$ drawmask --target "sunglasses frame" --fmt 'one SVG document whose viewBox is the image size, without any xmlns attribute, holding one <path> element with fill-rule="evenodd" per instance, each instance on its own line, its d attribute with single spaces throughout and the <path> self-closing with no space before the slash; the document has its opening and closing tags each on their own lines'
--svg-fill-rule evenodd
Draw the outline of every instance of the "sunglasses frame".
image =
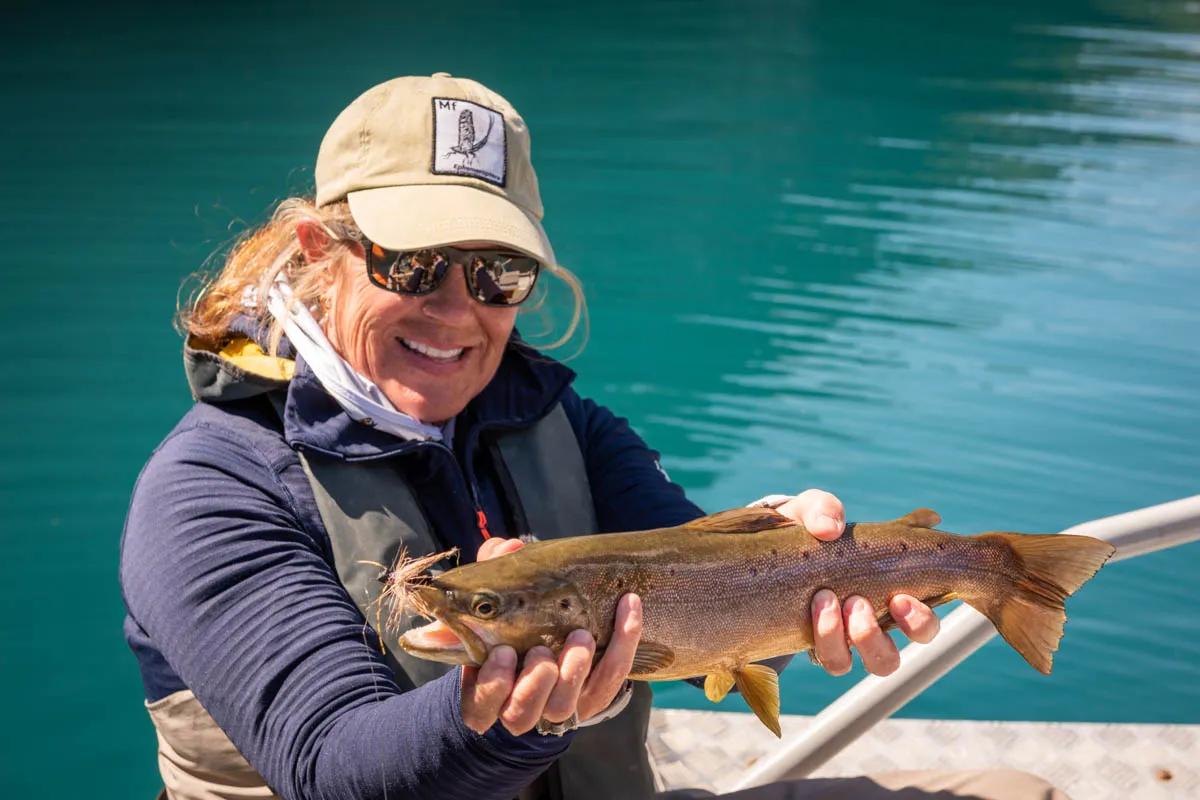
<svg viewBox="0 0 1200 800">
<path fill-rule="evenodd" d="M 540 262 L 525 254 L 510 248 L 484 248 L 468 249 L 447 245 L 401 251 L 389 250 L 362 236 L 359 241 L 363 249 L 368 278 L 376 287 L 405 296 L 417 296 L 431 294 L 441 287 L 450 268 L 435 277 L 429 288 L 413 290 L 391 287 L 377 279 L 377 274 L 373 268 L 376 258 L 373 254 L 373 248 L 378 247 L 387 255 L 380 265 L 386 267 L 380 274 L 387 274 L 398 261 L 413 254 L 428 251 L 437 252 L 444 257 L 452 268 L 455 263 L 461 263 L 469 296 L 477 302 L 488 307 L 506 308 L 519 306 L 531 297 L 542 267 Z M 523 297 L 519 301 L 508 303 L 493 303 L 480 298 L 474 276 L 468 266 L 468 260 L 474 254 L 487 254 L 511 256 L 529 260 L 534 264 L 533 279 Z M 490 255 L 484 255 L 485 260 L 491 260 Z"/>
</svg>

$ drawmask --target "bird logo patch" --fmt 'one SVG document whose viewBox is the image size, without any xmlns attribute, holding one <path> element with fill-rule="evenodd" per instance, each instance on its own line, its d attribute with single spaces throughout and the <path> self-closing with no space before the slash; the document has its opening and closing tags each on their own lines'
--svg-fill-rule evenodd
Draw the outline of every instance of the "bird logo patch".
<svg viewBox="0 0 1200 800">
<path fill-rule="evenodd" d="M 504 188 L 506 177 L 506 131 L 503 117 L 500 113 L 472 102 L 458 99 L 434 98 L 433 173 L 471 176 Z"/>
</svg>

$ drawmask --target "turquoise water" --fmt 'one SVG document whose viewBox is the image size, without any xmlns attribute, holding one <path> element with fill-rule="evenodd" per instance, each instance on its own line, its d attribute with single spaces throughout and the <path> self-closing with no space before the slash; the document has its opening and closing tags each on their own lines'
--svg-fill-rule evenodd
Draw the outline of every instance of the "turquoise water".
<svg viewBox="0 0 1200 800">
<path fill-rule="evenodd" d="M 143 459 L 189 404 L 170 321 L 180 280 L 279 198 L 308 185 L 319 136 L 356 92 L 392 75 L 442 70 L 477 77 L 508 96 L 529 120 L 555 248 L 587 285 L 593 324 L 589 346 L 575 362 L 582 389 L 630 417 L 700 504 L 715 510 L 773 492 L 820 485 L 841 495 L 854 519 L 891 518 L 923 504 L 940 510 L 948 530 L 1044 530 L 1197 493 L 1200 455 L 1200 6 L 1197 2 L 948 4 L 774 4 L 658 2 L 580 13 L 562 4 L 314 11 L 283 3 L 220 14 L 196 11 L 10 12 L 3 35 L 0 227 L 4 269 L 0 491 L 8 584 L 0 624 L 1 717 L 9 723 L 0 781 L 18 796 L 75 794 L 85 779 L 90 797 L 148 796 L 156 782 L 151 729 L 140 706 L 140 681 L 121 637 L 115 553 L 129 490 Z M 1110 567 L 1068 606 L 1071 618 L 1052 678 L 1038 676 L 1001 642 L 992 643 L 902 711 L 905 715 L 974 718 L 1200 722 L 1200 624 L 1195 613 L 1200 544 Z M 851 685 L 799 662 L 784 676 L 784 711 L 810 714 Z M 692 688 L 669 684 L 657 693 L 662 705 L 706 707 Z"/>
</svg>

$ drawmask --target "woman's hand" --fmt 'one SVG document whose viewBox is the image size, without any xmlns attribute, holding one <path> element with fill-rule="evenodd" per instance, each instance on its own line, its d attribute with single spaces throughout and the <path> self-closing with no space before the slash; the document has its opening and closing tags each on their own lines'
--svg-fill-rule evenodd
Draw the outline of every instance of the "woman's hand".
<svg viewBox="0 0 1200 800">
<path fill-rule="evenodd" d="M 504 645 L 493 648 L 482 667 L 463 667 L 462 694 L 462 717 L 467 726 L 482 735 L 498 720 L 515 736 L 528 732 L 543 718 L 552 723 L 564 722 L 576 713 L 578 721 L 584 721 L 608 707 L 616 697 L 629 673 L 642 630 L 642 610 L 640 598 L 634 594 L 625 594 L 618 603 L 613 636 L 599 662 L 592 668 L 595 644 L 592 634 L 582 629 L 571 632 L 557 660 L 549 647 L 535 647 L 526 654 L 520 674 L 516 674 L 517 655 L 511 647 Z M 524 545 L 520 540 L 492 538 L 483 543 L 476 558 L 481 561 L 515 551 Z"/>
<path fill-rule="evenodd" d="M 900 664 L 899 653 L 891 638 L 880 629 L 870 603 L 862 597 L 850 596 L 842 604 L 831 590 L 821 589 L 812 600 L 813 654 L 820 665 L 834 676 L 846 674 L 853 664 L 849 646 L 856 646 L 867 672 L 883 676 L 891 674 Z M 803 524 L 813 536 L 824 541 L 834 541 L 844 532 L 845 514 L 841 501 L 830 493 L 810 488 L 777 508 L 780 513 Z M 912 596 L 899 594 L 890 599 L 889 609 L 899 628 L 912 642 L 929 643 L 939 631 L 939 620 L 930 608 Z"/>
</svg>

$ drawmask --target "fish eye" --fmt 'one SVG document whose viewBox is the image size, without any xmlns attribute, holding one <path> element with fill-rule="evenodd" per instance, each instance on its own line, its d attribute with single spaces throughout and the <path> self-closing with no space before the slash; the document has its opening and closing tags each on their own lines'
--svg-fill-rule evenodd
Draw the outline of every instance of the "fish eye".
<svg viewBox="0 0 1200 800">
<path fill-rule="evenodd" d="M 498 613 L 500 605 L 499 598 L 491 593 L 478 593 L 472 599 L 471 606 L 472 614 L 480 618 L 489 619 L 493 617 Z"/>
</svg>

